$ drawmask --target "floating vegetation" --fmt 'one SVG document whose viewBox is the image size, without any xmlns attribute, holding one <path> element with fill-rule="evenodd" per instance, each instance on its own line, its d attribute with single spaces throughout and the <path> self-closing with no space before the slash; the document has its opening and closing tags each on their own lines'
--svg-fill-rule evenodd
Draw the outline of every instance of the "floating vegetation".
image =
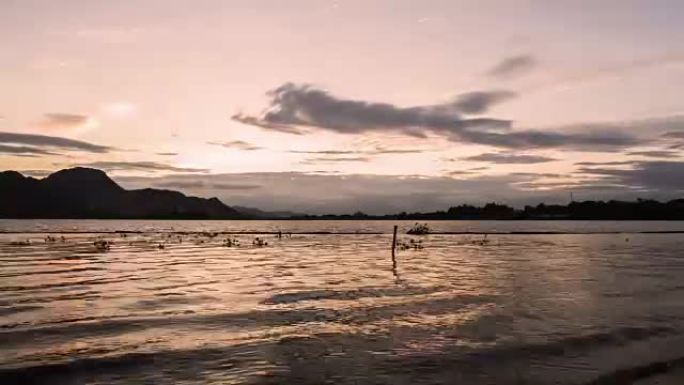
<svg viewBox="0 0 684 385">
<path fill-rule="evenodd" d="M 16 241 L 10 242 L 10 245 L 15 246 L 27 246 L 31 244 L 29 240 L 28 239 L 24 241 Z"/>
<path fill-rule="evenodd" d="M 488 234 L 486 233 L 482 236 L 484 237 L 480 240 L 477 240 L 473 241 L 473 244 L 483 246 L 488 245 L 490 241 L 491 240 L 487 239 Z"/>
<path fill-rule="evenodd" d="M 93 243 L 97 250 L 102 251 L 107 251 L 111 249 L 111 245 L 114 244 L 110 241 L 104 240 L 97 240 L 93 242 Z"/>
<path fill-rule="evenodd" d="M 222 245 L 225 247 L 235 247 L 240 246 L 240 241 L 236 238 L 229 238 L 225 239 Z"/>
<path fill-rule="evenodd" d="M 422 224 L 418 223 L 415 223 L 413 227 L 407 231 L 407 234 L 414 235 L 425 235 L 430 233 L 430 229 L 427 223 Z"/>
<path fill-rule="evenodd" d="M 410 238 L 408 242 L 403 242 L 403 241 L 398 244 L 399 249 L 402 250 L 407 250 L 411 249 L 416 250 L 420 250 L 424 248 L 422 240 L 418 240 L 411 239 Z"/>
<path fill-rule="evenodd" d="M 165 249 L 166 246 L 164 244 L 160 243 L 159 243 L 157 247 L 157 248 L 161 250 Z"/>
<path fill-rule="evenodd" d="M 252 244 L 257 247 L 261 247 L 268 246 L 268 242 L 261 238 L 257 237 L 253 240 Z"/>
</svg>

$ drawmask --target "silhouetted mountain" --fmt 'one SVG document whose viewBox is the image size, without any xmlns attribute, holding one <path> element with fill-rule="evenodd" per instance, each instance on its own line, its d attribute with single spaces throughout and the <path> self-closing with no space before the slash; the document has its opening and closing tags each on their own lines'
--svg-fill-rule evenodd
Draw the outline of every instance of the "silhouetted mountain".
<svg viewBox="0 0 684 385">
<path fill-rule="evenodd" d="M 100 170 L 85 168 L 72 168 L 56 172 L 43 179 L 34 179 L 13 171 L 0 172 L 0 217 L 7 218 L 171 218 L 224 219 L 245 218 L 245 215 L 226 205 L 216 198 L 208 199 L 188 196 L 175 191 L 151 189 L 133 190 L 125 190 Z"/>
<path fill-rule="evenodd" d="M 247 216 L 257 219 L 287 219 L 293 217 L 303 216 L 307 214 L 302 213 L 298 213 L 289 211 L 266 211 L 255 208 L 250 207 L 238 206 L 230 206 L 235 210 Z"/>
</svg>

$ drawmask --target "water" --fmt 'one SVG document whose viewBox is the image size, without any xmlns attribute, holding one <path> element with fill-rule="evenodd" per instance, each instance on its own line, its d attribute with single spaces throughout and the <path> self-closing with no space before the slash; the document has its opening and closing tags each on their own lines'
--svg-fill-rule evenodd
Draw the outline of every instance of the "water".
<svg viewBox="0 0 684 385">
<path fill-rule="evenodd" d="M 421 237 L 424 249 L 399 250 L 393 266 L 390 250 L 392 222 L 340 221 L 10 221 L 0 221 L 0 328 L 0 383 L 73 384 L 226 384 L 237 383 L 264 384 L 579 384 L 628 378 L 663 369 L 654 363 L 670 362 L 678 365 L 684 355 L 684 234 L 643 232 L 684 231 L 684 222 L 431 222 L 430 227 L 443 233 Z M 112 240 L 111 250 L 97 250 L 93 241 Z M 226 238 L 238 238 L 240 246 L 222 246 Z M 269 243 L 261 248 L 251 243 L 257 235 Z M 251 233 L 283 231 L 283 238 Z M 489 231 L 487 238 L 477 234 L 451 234 Z M 48 233 L 56 237 L 55 242 L 44 242 Z M 551 231 L 558 234 L 519 234 Z M 201 233 L 231 232 L 239 235 Z M 414 222 L 402 222 L 402 230 Z M 400 233 L 401 242 L 411 237 Z"/>
</svg>

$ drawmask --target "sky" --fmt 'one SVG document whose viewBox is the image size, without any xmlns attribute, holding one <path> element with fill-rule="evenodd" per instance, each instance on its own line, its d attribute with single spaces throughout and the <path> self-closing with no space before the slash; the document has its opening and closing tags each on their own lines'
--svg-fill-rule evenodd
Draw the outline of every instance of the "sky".
<svg viewBox="0 0 684 385">
<path fill-rule="evenodd" d="M 219 197 L 225 204 L 315 213 L 422 211 L 443 209 L 462 203 L 479 204 L 492 201 L 514 205 L 567 202 L 571 191 L 576 199 L 672 199 L 684 196 L 684 31 L 684 2 L 676 0 L 522 1 L 294 0 L 290 1 L 150 0 L 0 0 L 0 170 L 16 170 L 39 178 L 62 168 L 81 166 L 103 169 L 125 188 L 157 187 L 205 197 Z"/>
</svg>

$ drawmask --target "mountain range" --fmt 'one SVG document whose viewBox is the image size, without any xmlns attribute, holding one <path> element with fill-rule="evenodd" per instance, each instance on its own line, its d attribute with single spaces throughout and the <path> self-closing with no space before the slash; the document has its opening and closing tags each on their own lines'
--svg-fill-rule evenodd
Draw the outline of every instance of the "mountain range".
<svg viewBox="0 0 684 385">
<path fill-rule="evenodd" d="M 204 198 L 188 196 L 176 191 L 147 188 L 136 190 L 125 190 L 99 169 L 77 167 L 58 171 L 42 179 L 27 177 L 16 171 L 0 172 L 0 218 L 46 218 L 101 219 L 111 218 L 130 219 L 292 219 L 315 220 L 319 219 L 338 220 L 525 220 L 531 219 L 556 220 L 684 220 L 684 199 L 677 199 L 666 202 L 640 199 L 634 202 L 616 201 L 594 201 L 572 202 L 566 205 L 550 205 L 542 204 L 516 209 L 502 204 L 490 203 L 480 207 L 465 205 L 451 207 L 444 211 L 421 213 L 404 213 L 381 215 L 369 215 L 359 212 L 347 215 L 309 215 L 284 211 L 270 212 L 248 207 L 226 205 L 217 198 Z"/>
<path fill-rule="evenodd" d="M 242 212 L 226 205 L 216 198 L 203 198 L 187 196 L 177 191 L 154 189 L 127 190 L 118 185 L 101 170 L 77 167 L 58 171 L 42 179 L 27 177 L 16 171 L 0 172 L 0 217 L 5 218 L 115 218 L 138 219 L 245 219 L 257 217 L 254 213 Z"/>
</svg>

